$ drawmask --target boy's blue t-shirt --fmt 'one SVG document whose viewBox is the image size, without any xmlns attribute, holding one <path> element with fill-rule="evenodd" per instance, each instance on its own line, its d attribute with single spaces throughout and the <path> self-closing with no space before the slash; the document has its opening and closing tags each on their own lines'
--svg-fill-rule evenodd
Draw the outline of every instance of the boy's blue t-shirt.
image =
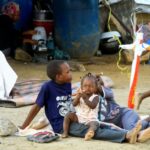
<svg viewBox="0 0 150 150">
<path fill-rule="evenodd" d="M 45 83 L 44 83 L 40 91 L 36 101 L 36 104 L 40 106 L 41 107 L 45 106 L 45 113 L 47 117 L 53 128 L 54 132 L 60 133 L 63 129 L 63 124 L 64 116 L 70 111 L 71 99 L 71 83 L 59 84 L 53 81 L 49 81 Z"/>
</svg>

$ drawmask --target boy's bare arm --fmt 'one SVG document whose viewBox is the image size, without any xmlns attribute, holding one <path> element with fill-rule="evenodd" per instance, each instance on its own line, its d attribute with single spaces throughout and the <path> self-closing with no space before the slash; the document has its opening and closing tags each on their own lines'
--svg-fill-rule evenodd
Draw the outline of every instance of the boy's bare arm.
<svg viewBox="0 0 150 150">
<path fill-rule="evenodd" d="M 23 124 L 20 128 L 23 129 L 25 129 L 31 122 L 40 110 L 41 108 L 36 104 L 34 104 L 31 109 L 26 119 Z"/>
<path fill-rule="evenodd" d="M 90 99 L 86 98 L 85 97 L 84 101 L 86 104 L 87 105 L 92 109 L 96 108 L 96 107 L 99 102 L 99 96 L 98 96 L 94 97 L 94 98 L 92 102 L 88 100 Z"/>
</svg>

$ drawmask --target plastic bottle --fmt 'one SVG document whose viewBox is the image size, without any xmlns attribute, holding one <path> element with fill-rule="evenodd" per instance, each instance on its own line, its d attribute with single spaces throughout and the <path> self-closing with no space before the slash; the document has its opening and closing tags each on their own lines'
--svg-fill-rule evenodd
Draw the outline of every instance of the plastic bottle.
<svg viewBox="0 0 150 150">
<path fill-rule="evenodd" d="M 54 40 L 52 36 L 52 32 L 50 32 L 47 40 L 47 48 L 50 50 L 54 50 Z"/>
</svg>

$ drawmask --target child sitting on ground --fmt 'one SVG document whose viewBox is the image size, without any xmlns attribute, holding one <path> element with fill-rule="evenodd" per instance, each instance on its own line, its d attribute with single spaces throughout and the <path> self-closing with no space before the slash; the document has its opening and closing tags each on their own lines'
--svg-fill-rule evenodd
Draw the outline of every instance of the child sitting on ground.
<svg viewBox="0 0 150 150">
<path fill-rule="evenodd" d="M 55 133 L 61 133 L 63 128 L 63 124 L 64 116 L 70 111 L 71 97 L 71 82 L 72 78 L 69 65 L 64 61 L 62 60 L 53 60 L 52 62 L 51 60 L 47 67 L 47 75 L 51 80 L 44 83 L 40 91 L 36 101 L 32 108 L 31 109 L 28 116 L 25 121 L 21 127 L 21 129 L 24 129 L 30 124 L 34 117 L 35 117 L 42 107 L 45 107 L 45 113 Z"/>
<path fill-rule="evenodd" d="M 99 96 L 97 95 L 98 89 L 98 82 L 96 76 L 95 76 L 90 73 L 89 73 L 83 77 L 81 81 L 81 89 L 79 89 L 74 100 L 73 101 L 73 106 L 75 106 L 75 109 L 76 113 L 71 112 L 66 115 L 64 119 L 64 126 L 63 124 L 64 130 L 62 137 L 64 138 L 68 137 L 68 133 L 70 124 L 72 122 L 78 122 L 87 125 L 89 128 L 86 134 L 85 135 L 85 140 L 89 140 L 93 137 L 94 137 L 96 129 L 99 127 L 98 113 L 99 109 Z M 113 127 L 118 129 L 118 127 L 113 125 L 112 126 Z M 111 124 L 106 124 L 110 126 Z M 104 124 L 106 123 L 101 123 Z"/>
<path fill-rule="evenodd" d="M 88 74 L 84 76 L 81 81 L 81 88 L 78 92 L 74 100 L 73 101 L 73 106 L 75 106 L 76 113 L 71 112 L 66 115 L 64 119 L 64 123 L 63 128 L 64 126 L 64 132 L 62 136 L 63 138 L 68 137 L 68 133 L 70 124 L 72 122 L 77 122 L 85 124 L 90 127 L 89 128 L 85 136 L 85 140 L 90 140 L 94 135 L 96 130 L 99 125 L 98 116 L 99 97 L 97 94 L 97 84 L 96 79 L 93 75 L 89 74 Z"/>
</svg>

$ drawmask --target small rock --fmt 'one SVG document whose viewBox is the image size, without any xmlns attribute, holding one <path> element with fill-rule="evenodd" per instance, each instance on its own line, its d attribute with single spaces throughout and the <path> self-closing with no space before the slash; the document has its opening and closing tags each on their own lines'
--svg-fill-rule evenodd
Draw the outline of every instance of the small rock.
<svg viewBox="0 0 150 150">
<path fill-rule="evenodd" d="M 69 61 L 68 64 L 70 65 L 71 71 L 78 71 L 85 72 L 86 70 L 86 69 L 83 64 L 76 62 L 73 61 Z"/>
<path fill-rule="evenodd" d="M 6 136 L 14 134 L 17 130 L 17 127 L 8 119 L 4 118 L 0 118 L 0 136 Z"/>
</svg>

